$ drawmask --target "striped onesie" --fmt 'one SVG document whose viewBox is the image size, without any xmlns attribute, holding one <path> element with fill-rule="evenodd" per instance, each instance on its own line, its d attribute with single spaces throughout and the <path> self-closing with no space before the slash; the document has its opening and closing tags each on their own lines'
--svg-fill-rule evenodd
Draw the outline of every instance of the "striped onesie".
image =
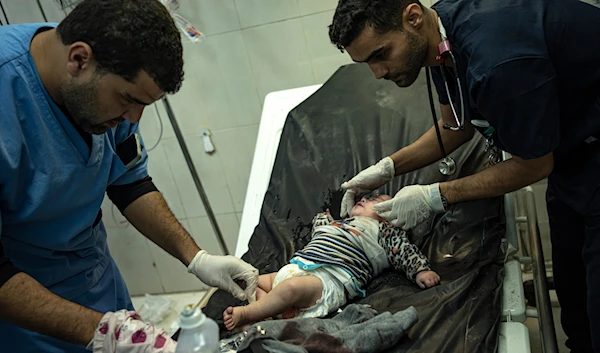
<svg viewBox="0 0 600 353">
<path fill-rule="evenodd" d="M 415 245 L 409 242 L 405 232 L 387 222 L 379 222 L 375 219 L 364 217 L 356 217 L 335 221 L 328 214 L 322 213 L 314 217 L 311 241 L 301 250 L 296 252 L 291 262 L 306 270 L 313 269 L 319 267 L 326 269 L 336 278 L 342 282 L 350 298 L 366 295 L 362 288 L 374 277 L 390 266 L 405 273 L 409 279 L 414 282 L 417 274 L 422 271 L 431 270 L 428 260 Z"/>
</svg>

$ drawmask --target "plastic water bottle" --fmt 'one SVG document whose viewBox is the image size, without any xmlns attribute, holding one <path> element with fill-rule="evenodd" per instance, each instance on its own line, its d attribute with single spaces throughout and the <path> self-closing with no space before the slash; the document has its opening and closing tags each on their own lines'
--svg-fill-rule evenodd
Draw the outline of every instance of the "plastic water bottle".
<svg viewBox="0 0 600 353">
<path fill-rule="evenodd" d="M 213 320 L 209 318 L 198 308 L 192 305 L 187 305 L 180 315 L 180 326 L 181 330 L 179 336 L 175 353 L 219 353 L 219 329 L 217 323 Z"/>
</svg>

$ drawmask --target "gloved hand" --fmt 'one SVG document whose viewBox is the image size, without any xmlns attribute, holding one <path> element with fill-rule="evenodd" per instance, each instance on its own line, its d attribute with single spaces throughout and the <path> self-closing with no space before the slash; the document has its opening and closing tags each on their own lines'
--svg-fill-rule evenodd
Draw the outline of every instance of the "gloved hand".
<svg viewBox="0 0 600 353">
<path fill-rule="evenodd" d="M 347 217 L 354 206 L 356 197 L 370 192 L 380 187 L 393 179 L 395 175 L 395 168 L 393 160 L 389 157 L 385 157 L 376 164 L 369 167 L 362 171 L 349 181 L 342 184 L 341 187 L 346 190 L 342 200 L 341 209 L 341 217 Z"/>
<path fill-rule="evenodd" d="M 405 230 L 409 230 L 426 220 L 434 214 L 446 212 L 442 201 L 438 182 L 434 184 L 424 186 L 420 185 L 413 185 L 404 187 L 396 194 L 392 200 L 387 201 L 373 205 L 372 209 L 378 213 L 383 218 L 391 222 L 394 226 L 399 227 Z"/>
<path fill-rule="evenodd" d="M 210 255 L 204 250 L 200 250 L 188 266 L 188 272 L 192 273 L 198 277 L 203 283 L 213 287 L 217 287 L 230 293 L 236 298 L 240 300 L 247 300 L 251 301 L 254 297 L 258 282 L 258 270 L 249 264 L 238 258 L 231 256 Z M 241 280 L 245 282 L 246 286 L 244 290 L 233 280 Z"/>
<path fill-rule="evenodd" d="M 137 313 L 126 310 L 106 313 L 101 320 L 96 331 L 93 339 L 88 346 L 87 349 L 96 353 L 174 353 L 176 348 L 176 344 L 162 329 L 158 328 L 151 324 L 143 322 Z"/>
</svg>

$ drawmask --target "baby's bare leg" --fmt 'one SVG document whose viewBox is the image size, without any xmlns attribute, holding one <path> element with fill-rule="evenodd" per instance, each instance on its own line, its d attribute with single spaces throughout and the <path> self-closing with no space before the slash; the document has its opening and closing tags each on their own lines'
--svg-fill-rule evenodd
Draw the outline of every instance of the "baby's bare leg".
<svg viewBox="0 0 600 353">
<path fill-rule="evenodd" d="M 267 293 L 271 291 L 273 282 L 277 274 L 277 272 L 276 272 L 268 274 L 262 275 L 259 276 L 257 289 L 256 290 L 256 300 L 261 300 Z"/>
<path fill-rule="evenodd" d="M 229 330 L 245 323 L 259 321 L 282 313 L 293 307 L 301 309 L 309 307 L 315 304 L 320 299 L 323 288 L 323 284 L 318 277 L 310 276 L 295 277 L 283 281 L 259 300 L 249 305 L 232 308 L 231 306 L 224 312 L 224 323 Z"/>
</svg>

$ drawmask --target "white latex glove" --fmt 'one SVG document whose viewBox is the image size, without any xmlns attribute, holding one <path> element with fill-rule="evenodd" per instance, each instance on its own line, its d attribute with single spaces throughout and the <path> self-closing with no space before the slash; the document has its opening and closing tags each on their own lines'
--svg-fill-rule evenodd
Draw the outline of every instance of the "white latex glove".
<svg viewBox="0 0 600 353">
<path fill-rule="evenodd" d="M 355 204 L 355 200 L 357 196 L 368 193 L 378 188 L 392 180 L 395 175 L 395 169 L 393 160 L 389 157 L 385 157 L 376 164 L 369 167 L 362 171 L 350 180 L 342 184 L 341 187 L 346 190 L 342 200 L 341 209 L 341 216 L 344 217 L 348 216 Z"/>
<path fill-rule="evenodd" d="M 101 320 L 95 333 L 93 339 L 88 346 L 87 349 L 96 353 L 174 353 L 176 348 L 176 344 L 162 329 L 158 328 L 151 324 L 143 322 L 137 313 L 124 310 L 106 313 Z"/>
<path fill-rule="evenodd" d="M 391 222 L 394 226 L 399 227 L 405 230 L 409 230 L 423 222 L 436 213 L 440 213 L 445 212 L 439 188 L 439 183 L 424 186 L 420 185 L 413 185 L 404 187 L 396 194 L 392 200 L 373 205 L 372 209 L 378 213 L 381 217 L 386 219 Z"/>
<path fill-rule="evenodd" d="M 188 272 L 192 273 L 198 277 L 202 282 L 212 287 L 217 287 L 230 293 L 236 298 L 240 300 L 250 299 L 254 297 L 258 282 L 258 270 L 249 264 L 238 258 L 231 256 L 210 255 L 204 250 L 200 250 L 193 259 L 188 267 Z M 244 290 L 233 281 L 240 280 L 245 282 L 246 286 Z"/>
</svg>

